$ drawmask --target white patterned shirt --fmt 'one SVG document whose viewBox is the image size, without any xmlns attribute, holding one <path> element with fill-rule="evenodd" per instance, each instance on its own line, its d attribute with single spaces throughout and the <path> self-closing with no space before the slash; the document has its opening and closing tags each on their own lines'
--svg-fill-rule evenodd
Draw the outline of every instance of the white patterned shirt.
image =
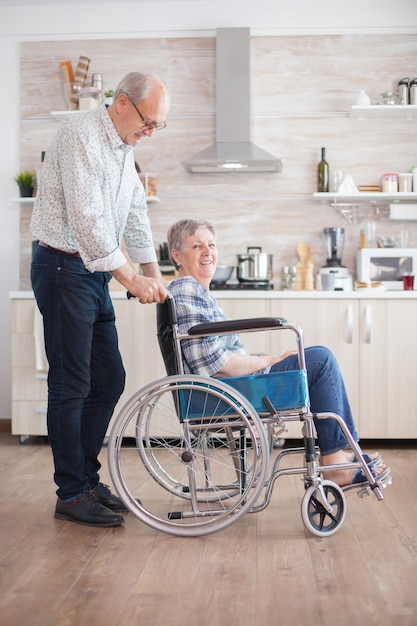
<svg viewBox="0 0 417 626">
<path fill-rule="evenodd" d="M 30 227 L 32 235 L 52 247 L 71 253 L 78 252 L 89 272 L 118 270 L 127 260 L 120 248 L 123 237 L 131 261 L 135 263 L 149 263 L 157 260 L 150 227 L 144 190 L 135 168 L 133 148 L 122 141 L 104 105 L 92 111 L 73 115 L 62 124 L 47 151 L 42 170 L 41 182 L 34 205 Z"/>
</svg>

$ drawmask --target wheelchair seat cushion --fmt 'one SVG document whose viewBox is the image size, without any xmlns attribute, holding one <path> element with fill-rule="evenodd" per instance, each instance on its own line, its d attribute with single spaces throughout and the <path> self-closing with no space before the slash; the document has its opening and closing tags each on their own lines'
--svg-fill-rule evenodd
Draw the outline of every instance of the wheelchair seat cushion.
<svg viewBox="0 0 417 626">
<path fill-rule="evenodd" d="M 267 409 L 262 399 L 266 395 L 274 407 L 278 411 L 303 408 L 309 406 L 309 398 L 307 380 L 307 374 L 305 370 L 293 370 L 295 371 L 276 372 L 265 374 L 227 378 L 207 379 L 207 387 L 210 387 L 210 381 L 220 380 L 228 385 L 243 395 L 258 413 L 266 413 Z M 189 389 L 180 390 L 178 395 L 179 407 L 181 419 L 199 418 L 208 416 L 223 417 L 230 414 L 230 405 L 226 402 L 220 401 L 213 396 L 209 397 L 202 391 L 195 391 L 191 393 Z"/>
<path fill-rule="evenodd" d="M 267 396 L 276 410 L 284 410 L 301 408 L 309 406 L 309 398 L 307 378 L 307 374 L 305 370 L 291 370 L 293 371 L 273 372 L 266 374 L 256 374 L 248 376 L 232 377 L 219 379 L 238 391 L 250 402 L 257 412 L 264 412 L 266 408 L 262 400 L 263 396 Z"/>
</svg>

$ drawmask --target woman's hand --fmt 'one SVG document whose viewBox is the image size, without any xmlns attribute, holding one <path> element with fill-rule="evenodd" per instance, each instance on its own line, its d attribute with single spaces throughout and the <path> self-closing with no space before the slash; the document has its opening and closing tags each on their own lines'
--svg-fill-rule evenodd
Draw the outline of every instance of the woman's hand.
<svg viewBox="0 0 417 626">
<path fill-rule="evenodd" d="M 270 361 L 269 365 L 273 365 L 284 360 L 289 357 L 298 355 L 298 352 L 295 350 L 290 350 L 281 354 L 277 354 L 265 355 L 270 357 Z"/>
<path fill-rule="evenodd" d="M 250 375 L 267 368 L 291 356 L 297 355 L 299 352 L 295 351 L 288 351 L 281 354 L 251 354 L 247 355 L 241 354 L 234 354 L 230 357 L 221 370 L 216 373 L 215 377 L 229 377 Z"/>
</svg>

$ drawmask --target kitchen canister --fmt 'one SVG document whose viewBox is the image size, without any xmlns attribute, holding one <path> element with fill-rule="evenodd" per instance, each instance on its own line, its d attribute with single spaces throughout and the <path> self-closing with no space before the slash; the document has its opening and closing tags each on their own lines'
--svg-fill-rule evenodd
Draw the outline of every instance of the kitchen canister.
<svg viewBox="0 0 417 626">
<path fill-rule="evenodd" d="M 91 86 L 94 88 L 98 89 L 100 92 L 97 99 L 98 99 L 99 103 L 103 102 L 103 75 L 100 73 L 93 73 L 92 75 L 91 82 Z"/>
<path fill-rule="evenodd" d="M 381 192 L 386 193 L 391 193 L 398 192 L 398 175 L 395 173 L 386 173 L 381 178 Z"/>
<path fill-rule="evenodd" d="M 103 90 L 103 77 L 101 73 L 93 73 L 92 75 L 91 82 L 91 86 L 98 89 Z"/>
<path fill-rule="evenodd" d="M 412 106 L 417 104 L 417 78 L 415 78 L 410 82 L 409 87 L 409 102 Z"/>
<path fill-rule="evenodd" d="M 409 80 L 411 80 L 407 77 L 401 79 L 398 84 L 398 93 L 400 94 L 401 100 L 400 104 L 403 105 L 408 105 L 409 103 Z"/>
<path fill-rule="evenodd" d="M 412 192 L 413 188 L 413 177 L 412 173 L 399 173 L 398 176 L 398 191 L 401 192 Z"/>
</svg>

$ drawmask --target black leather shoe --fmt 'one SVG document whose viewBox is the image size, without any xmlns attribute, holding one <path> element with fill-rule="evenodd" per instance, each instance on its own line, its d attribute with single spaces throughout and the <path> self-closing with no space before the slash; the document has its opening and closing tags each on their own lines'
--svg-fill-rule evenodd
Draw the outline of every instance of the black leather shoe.
<svg viewBox="0 0 417 626">
<path fill-rule="evenodd" d="M 113 511 L 128 512 L 128 510 L 123 503 L 120 498 L 115 495 L 111 493 L 110 488 L 102 483 L 99 483 L 93 491 L 94 494 L 100 504 Z"/>
<path fill-rule="evenodd" d="M 125 520 L 122 516 L 115 513 L 108 508 L 102 505 L 97 499 L 93 491 L 87 491 L 67 503 L 59 498 L 57 500 L 54 518 L 71 521 L 83 525 L 101 527 L 111 527 L 123 524 Z"/>
</svg>

